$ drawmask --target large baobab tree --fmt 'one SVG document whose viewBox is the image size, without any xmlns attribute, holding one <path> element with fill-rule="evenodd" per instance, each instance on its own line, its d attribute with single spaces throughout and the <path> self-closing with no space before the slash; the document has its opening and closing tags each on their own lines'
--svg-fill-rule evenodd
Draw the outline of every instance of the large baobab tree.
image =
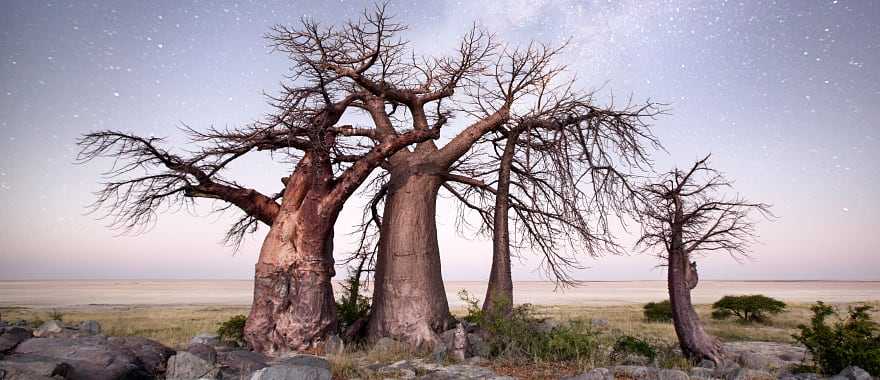
<svg viewBox="0 0 880 380">
<path fill-rule="evenodd" d="M 197 130 L 185 128 L 196 148 L 184 156 L 162 147 L 162 139 L 115 131 L 101 131 L 88 134 L 80 138 L 81 162 L 107 156 L 115 160 L 95 204 L 96 209 L 104 209 L 118 227 L 134 228 L 151 223 L 158 212 L 176 205 L 188 205 L 198 198 L 216 199 L 241 209 L 245 215 L 230 228 L 227 238 L 235 242 L 262 223 L 271 226 L 262 246 L 256 269 L 253 304 L 245 329 L 245 339 L 255 350 L 270 354 L 306 349 L 319 344 L 336 330 L 336 316 L 331 279 L 335 273 L 332 248 L 334 224 L 344 203 L 373 170 L 398 151 L 412 144 L 438 137 L 441 123 L 404 131 L 395 129 L 388 120 L 388 100 L 379 93 L 364 91 L 354 78 L 371 70 L 383 71 L 383 62 L 397 58 L 394 54 L 401 43 L 391 37 L 403 27 L 388 21 L 382 7 L 357 22 L 351 22 L 339 29 L 324 29 L 306 19 L 298 29 L 276 27 L 267 38 L 277 50 L 287 54 L 293 63 L 293 73 L 278 96 L 269 98 L 274 111 L 259 121 L 240 128 Z M 244 155 L 266 149 L 285 162 L 292 162 L 290 175 L 282 179 L 283 189 L 278 195 L 266 195 L 225 178 L 229 164 Z M 349 110 L 367 112 L 376 123 L 371 128 L 339 124 L 341 117 Z"/>
<path fill-rule="evenodd" d="M 350 78 L 364 91 L 400 107 L 392 116 L 395 122 L 412 124 L 413 130 L 418 131 L 444 124 L 455 116 L 464 127 L 441 147 L 431 141 L 420 142 L 413 150 L 402 150 L 389 157 L 382 166 L 388 173 L 380 183 L 376 199 L 384 203 L 380 226 L 374 280 L 374 296 L 368 328 L 371 339 L 386 336 L 398 338 L 415 345 L 432 344 L 438 339 L 436 332 L 445 328 L 449 319 L 448 305 L 442 280 L 435 217 L 438 192 L 445 184 L 460 180 L 453 173 L 454 166 L 482 137 L 504 125 L 512 117 L 515 104 L 527 94 L 534 93 L 545 76 L 552 69 L 551 62 L 559 51 L 535 44 L 520 48 L 503 48 L 494 42 L 493 36 L 474 28 L 462 39 L 455 57 L 403 59 L 408 55 L 396 50 L 385 53 L 389 58 L 381 60 L 381 71 L 355 72 L 329 59 L 322 62 L 322 66 L 332 68 L 338 75 Z M 374 117 L 377 126 L 392 123 L 392 117 Z M 316 35 L 312 45 L 319 46 L 320 35 Z"/>
<path fill-rule="evenodd" d="M 720 364 L 722 360 L 721 343 L 705 332 L 693 307 L 691 299 L 691 290 L 697 285 L 698 279 L 694 255 L 720 251 L 725 251 L 733 255 L 744 255 L 749 242 L 754 239 L 754 221 L 750 214 L 754 212 L 766 217 L 771 216 L 768 204 L 752 203 L 738 196 L 726 197 L 720 192 L 733 184 L 708 165 L 709 156 L 697 161 L 687 171 L 675 169 L 663 174 L 657 182 L 646 185 L 642 188 L 644 204 L 641 211 L 643 234 L 636 244 L 647 249 L 658 247 L 663 248 L 657 254 L 667 267 L 669 296 L 672 307 L 674 327 L 683 353 L 691 359 L 708 359 Z"/>
</svg>

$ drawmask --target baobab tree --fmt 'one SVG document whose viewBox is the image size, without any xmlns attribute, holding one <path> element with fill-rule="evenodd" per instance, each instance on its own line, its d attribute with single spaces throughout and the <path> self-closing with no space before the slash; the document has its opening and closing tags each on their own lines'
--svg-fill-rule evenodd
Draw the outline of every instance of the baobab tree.
<svg viewBox="0 0 880 380">
<path fill-rule="evenodd" d="M 662 112 L 658 104 L 627 105 L 619 109 L 595 106 L 590 93 L 582 95 L 571 93 L 568 85 L 548 88 L 540 92 L 532 112 L 512 122 L 509 127 L 501 131 L 493 146 L 497 159 L 488 162 L 498 166 L 491 173 L 497 172 L 497 190 L 491 190 L 492 182 L 483 188 L 494 195 L 492 222 L 493 253 L 491 270 L 483 307 L 484 312 L 509 312 L 513 298 L 513 285 L 511 273 L 511 248 L 520 250 L 533 249 L 541 254 L 544 273 L 561 285 L 573 284 L 569 269 L 578 268 L 580 256 L 595 256 L 603 252 L 619 252 L 609 231 L 608 218 L 635 210 L 637 191 L 630 185 L 632 172 L 649 168 L 648 149 L 659 145 L 645 122 Z M 511 236 L 510 225 L 512 220 L 515 227 Z"/>
<path fill-rule="evenodd" d="M 770 218 L 769 204 L 752 203 L 738 196 L 726 197 L 720 191 L 733 186 L 722 174 L 709 167 L 707 156 L 697 161 L 688 171 L 675 169 L 663 174 L 657 182 L 642 186 L 644 203 L 641 210 L 643 233 L 636 245 L 648 250 L 657 247 L 662 248 L 657 254 L 667 267 L 669 296 L 672 307 L 674 327 L 683 353 L 691 359 L 708 359 L 720 364 L 723 359 L 721 346 L 718 340 L 705 332 L 691 302 L 691 289 L 697 286 L 698 280 L 696 262 L 691 261 L 695 255 L 724 251 L 732 255 L 745 255 L 748 245 L 755 237 L 755 222 L 750 214 L 755 213 Z"/>
<path fill-rule="evenodd" d="M 257 122 L 238 128 L 197 130 L 184 128 L 196 147 L 189 155 L 176 154 L 162 146 L 163 139 L 116 131 L 99 131 L 82 136 L 79 160 L 83 162 L 106 156 L 115 160 L 94 206 L 96 210 L 105 210 L 115 226 L 132 229 L 152 223 L 158 212 L 175 206 L 190 205 L 197 198 L 215 199 L 240 209 L 245 214 L 230 228 L 226 239 L 239 242 L 243 234 L 254 231 L 260 223 L 271 226 L 262 246 L 256 268 L 253 305 L 245 328 L 245 340 L 256 350 L 273 355 L 318 346 L 326 336 L 336 332 L 336 316 L 331 279 L 335 273 L 332 246 L 334 226 L 342 206 L 372 171 L 397 151 L 415 143 L 438 137 L 442 122 L 412 130 L 397 130 L 388 121 L 388 99 L 362 89 L 353 78 L 373 70 L 383 72 L 384 62 L 396 59 L 401 43 L 392 37 L 404 27 L 390 22 L 382 7 L 337 30 L 326 30 L 306 19 L 297 30 L 278 26 L 267 36 L 273 47 L 289 56 L 294 70 L 278 96 L 269 97 L 273 112 Z M 229 164 L 246 154 L 263 150 L 271 151 L 285 162 L 292 162 L 290 175 L 282 179 L 283 191 L 268 196 L 224 177 Z M 376 124 L 370 128 L 338 124 L 347 111 L 365 111 Z M 451 72 L 468 72 L 468 58 L 445 66 Z"/>
</svg>

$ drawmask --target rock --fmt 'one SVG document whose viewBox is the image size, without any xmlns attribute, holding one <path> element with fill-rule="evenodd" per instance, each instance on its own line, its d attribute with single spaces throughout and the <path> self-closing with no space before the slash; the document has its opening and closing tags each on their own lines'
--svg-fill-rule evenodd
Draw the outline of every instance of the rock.
<svg viewBox="0 0 880 380">
<path fill-rule="evenodd" d="M 614 375 L 608 369 L 604 368 L 595 368 L 580 375 L 564 378 L 564 380 L 614 380 Z"/>
<path fill-rule="evenodd" d="M 542 321 L 536 325 L 537 331 L 543 333 L 548 333 L 554 329 L 558 328 L 563 324 L 557 320 L 548 318 Z"/>
<path fill-rule="evenodd" d="M 487 357 L 491 355 L 491 348 L 480 335 L 473 333 L 468 333 L 467 336 L 467 344 L 468 348 L 467 350 L 468 356 L 476 356 Z"/>
<path fill-rule="evenodd" d="M 821 375 L 813 373 L 799 373 L 797 374 L 787 374 L 780 376 L 780 379 L 793 380 L 816 380 L 825 379 Z"/>
<path fill-rule="evenodd" d="M 66 378 L 71 371 L 71 366 L 60 360 L 37 355 L 10 355 L 0 360 L 0 379 L 7 380 L 40 380 L 49 379 Z"/>
<path fill-rule="evenodd" d="M 268 367 L 263 368 L 253 373 L 251 380 L 284 380 L 289 379 L 312 380 L 331 380 L 330 364 L 324 359 L 316 356 L 299 354 L 287 357 L 273 363 Z"/>
<path fill-rule="evenodd" d="M 601 330 L 605 329 L 609 327 L 609 322 L 607 319 L 599 318 L 591 318 L 590 323 L 592 328 Z"/>
<path fill-rule="evenodd" d="M 448 348 L 446 344 L 441 341 L 436 344 L 435 345 L 432 350 L 432 358 L 434 362 L 441 363 L 446 360 L 448 353 Z"/>
<path fill-rule="evenodd" d="M 213 364 L 217 362 L 217 351 L 211 346 L 205 344 L 197 343 L 193 343 L 187 347 L 186 351 L 196 356 L 205 361 Z"/>
<path fill-rule="evenodd" d="M 56 320 L 50 320 L 45 322 L 35 330 L 34 329 L 33 335 L 36 337 L 43 337 L 61 333 L 64 331 L 64 326 L 60 321 Z"/>
<path fill-rule="evenodd" d="M 453 343 L 451 352 L 451 356 L 454 360 L 459 361 L 464 361 L 467 355 L 468 343 L 468 336 L 462 324 L 458 324 L 453 337 Z"/>
<path fill-rule="evenodd" d="M 636 366 L 620 365 L 612 368 L 612 372 L 615 378 L 621 378 L 621 377 L 633 380 L 658 380 L 658 372 L 657 368 L 641 366 Z"/>
<path fill-rule="evenodd" d="M 133 336 L 131 337 L 110 337 L 107 340 L 111 348 L 128 352 L 138 360 L 149 373 L 158 376 L 166 372 L 166 364 L 169 358 L 175 354 L 174 350 L 155 341 L 146 338 Z"/>
<path fill-rule="evenodd" d="M 714 374 L 714 369 L 710 368 L 706 368 L 701 366 L 702 367 L 692 367 L 690 373 L 690 377 L 694 379 L 713 379 L 718 378 Z"/>
<path fill-rule="evenodd" d="M 657 374 L 658 380 L 689 380 L 688 374 L 683 371 L 674 369 L 660 369 Z"/>
<path fill-rule="evenodd" d="M 866 371 L 859 367 L 855 366 L 849 366 L 841 371 L 840 373 L 833 377 L 831 379 L 862 380 L 872 380 L 871 375 Z"/>
<path fill-rule="evenodd" d="M 393 375 L 398 378 L 409 379 L 415 378 L 416 374 L 415 367 L 409 362 L 405 360 L 401 360 L 390 365 L 382 367 L 376 371 L 380 374 Z"/>
<path fill-rule="evenodd" d="M 717 366 L 716 365 L 714 361 L 706 359 L 703 359 L 699 362 L 698 367 L 713 369 Z"/>
<path fill-rule="evenodd" d="M 112 346 L 106 337 L 97 335 L 84 337 L 63 337 L 33 338 L 19 344 L 14 351 L 17 355 L 28 356 L 39 356 L 51 358 L 69 364 L 71 368 L 67 378 L 74 380 L 83 379 L 95 380 L 108 379 L 143 379 L 155 377 L 155 374 L 149 372 L 140 359 L 129 350 L 122 349 Z"/>
<path fill-rule="evenodd" d="M 500 376 L 496 374 L 490 369 L 482 367 L 469 365 L 450 365 L 452 366 L 439 367 L 430 371 L 426 375 L 418 378 L 425 380 L 457 380 L 461 379 L 466 380 L 514 380 L 513 378 L 505 376 Z"/>
<path fill-rule="evenodd" d="M 800 364 L 805 359 L 810 359 L 804 347 L 784 343 L 762 342 L 728 342 L 723 345 L 727 358 L 741 363 L 745 367 L 753 369 L 759 369 L 773 371 Z"/>
<path fill-rule="evenodd" d="M 210 346 L 217 346 L 222 344 L 219 338 L 219 335 L 212 333 L 203 332 L 195 336 L 191 339 L 190 344 L 204 344 Z"/>
<path fill-rule="evenodd" d="M 10 351 L 22 342 L 33 337 L 32 331 L 29 329 L 21 327 L 5 327 L 0 335 L 0 353 Z"/>
<path fill-rule="evenodd" d="M 101 334 L 102 330 L 100 323 L 94 320 L 86 320 L 79 323 L 79 332 L 83 334 L 94 335 Z"/>
<path fill-rule="evenodd" d="M 635 366 L 647 366 L 651 364 L 651 359 L 645 356 L 636 354 L 629 354 L 623 359 L 622 364 L 626 365 Z"/>
<path fill-rule="evenodd" d="M 345 348 L 345 344 L 341 338 L 337 335 L 330 335 L 324 343 L 324 353 L 330 355 L 340 355 L 344 353 Z"/>
<path fill-rule="evenodd" d="M 249 379 L 255 371 L 267 367 L 269 358 L 262 354 L 256 352 L 245 350 L 233 350 L 217 353 L 217 361 L 221 368 L 221 379 Z"/>
<path fill-rule="evenodd" d="M 768 372 L 759 370 L 744 368 L 740 368 L 736 370 L 725 374 L 724 379 L 727 380 L 771 380 L 776 378 Z"/>
<path fill-rule="evenodd" d="M 471 365 L 478 365 L 476 366 L 482 365 L 488 362 L 488 360 L 480 356 L 472 356 L 466 360 L 466 364 Z"/>
<path fill-rule="evenodd" d="M 192 353 L 186 351 L 182 351 L 173 356 L 168 360 L 166 376 L 166 380 L 182 380 L 205 379 L 218 379 L 220 369 L 214 362 L 210 362 Z"/>
<path fill-rule="evenodd" d="M 756 353 L 748 352 L 741 352 L 737 358 L 737 361 L 742 367 L 750 369 L 765 370 L 771 368 L 771 359 L 765 356 Z"/>
<path fill-rule="evenodd" d="M 371 349 L 371 353 L 378 353 L 383 354 L 391 352 L 398 350 L 402 347 L 401 343 L 393 339 L 387 337 L 383 337 L 376 341 L 376 342 Z"/>
</svg>

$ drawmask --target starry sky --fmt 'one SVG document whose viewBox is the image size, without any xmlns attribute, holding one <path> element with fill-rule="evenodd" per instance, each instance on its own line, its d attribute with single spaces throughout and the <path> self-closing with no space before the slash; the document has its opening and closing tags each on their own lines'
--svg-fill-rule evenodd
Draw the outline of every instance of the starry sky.
<svg viewBox="0 0 880 380">
<path fill-rule="evenodd" d="M 654 130 L 667 150 L 654 152 L 656 170 L 663 171 L 713 152 L 713 165 L 736 181 L 736 191 L 749 198 L 773 204 L 777 220 L 759 224 L 760 241 L 745 260 L 736 261 L 723 254 L 700 259 L 703 279 L 810 279 L 879 280 L 880 216 L 880 2 L 836 0 L 808 1 L 551 1 L 535 0 L 463 1 L 389 1 L 389 11 L 410 27 L 405 34 L 417 54 L 446 54 L 474 21 L 513 45 L 535 40 L 553 44 L 571 41 L 562 60 L 577 77 L 581 88 L 597 89 L 602 99 L 626 97 L 669 103 L 671 112 L 655 121 Z M 308 16 L 330 25 L 356 16 L 373 3 L 364 1 L 57 1 L 7 0 L 0 3 L 0 279 L 127 278 L 251 278 L 264 228 L 236 253 L 220 241 L 232 215 L 207 215 L 206 208 L 161 215 L 152 230 L 135 236 L 106 228 L 106 222 L 85 213 L 108 161 L 75 166 L 77 136 L 97 129 L 116 129 L 169 138 L 172 145 L 182 145 L 181 123 L 197 127 L 243 125 L 269 111 L 262 92 L 273 93 L 289 68 L 286 58 L 269 50 L 263 36 L 273 24 L 293 24 Z M 453 201 L 441 198 L 438 219 L 444 276 L 448 280 L 482 280 L 487 278 L 492 245 L 484 238 L 456 232 Z M 664 279 L 655 257 L 636 253 L 621 257 L 585 258 L 575 277 L 582 280 Z M 233 165 L 231 177 L 265 192 L 273 192 L 286 167 L 258 156 Z M 336 248 L 340 256 L 350 248 L 362 198 L 352 199 L 337 224 Z M 514 268 L 514 280 L 541 280 L 536 260 L 525 252 Z M 621 242 L 627 246 L 631 238 L 621 233 Z"/>
</svg>

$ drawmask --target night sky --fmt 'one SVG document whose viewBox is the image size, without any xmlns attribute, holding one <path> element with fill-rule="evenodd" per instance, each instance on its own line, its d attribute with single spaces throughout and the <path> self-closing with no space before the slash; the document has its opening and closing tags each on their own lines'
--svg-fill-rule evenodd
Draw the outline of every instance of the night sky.
<svg viewBox="0 0 880 380">
<path fill-rule="evenodd" d="M 601 99 L 652 100 L 670 104 L 670 114 L 656 120 L 654 130 L 667 150 L 653 153 L 657 171 L 687 165 L 711 151 L 714 166 L 736 181 L 736 191 L 750 199 L 771 203 L 778 220 L 758 224 L 761 243 L 752 247 L 751 258 L 738 262 L 723 254 L 701 260 L 702 276 L 713 279 L 880 279 L 880 124 L 880 2 L 864 1 L 583 1 L 504 0 L 491 2 L 459 1 L 389 2 L 389 10 L 411 28 L 404 35 L 418 54 L 446 54 L 474 21 L 513 45 L 535 40 L 555 44 L 571 39 L 563 61 L 577 75 L 581 88 L 598 89 Z M 273 24 L 293 24 L 308 16 L 330 25 L 356 16 L 373 3 L 362 1 L 148 1 L 5 1 L 0 4 L 0 279 L 45 278 L 250 278 L 265 227 L 235 254 L 220 241 L 233 214 L 204 216 L 206 208 L 163 215 L 149 232 L 134 236 L 105 228 L 107 223 L 85 213 L 108 160 L 75 166 L 76 137 L 97 129 L 116 129 L 163 137 L 181 148 L 180 124 L 198 127 L 243 125 L 269 111 L 262 93 L 275 93 L 289 66 L 284 55 L 271 53 L 263 36 Z M 453 201 L 441 200 L 438 224 L 446 280 L 487 279 L 492 246 L 483 238 L 456 233 Z M 655 257 L 635 255 L 583 260 L 591 268 L 576 272 L 580 280 L 663 279 Z M 267 192 L 274 192 L 287 167 L 258 156 L 235 164 L 230 177 Z M 341 255 L 349 250 L 363 197 L 350 201 L 337 225 L 337 252 Z M 515 267 L 514 280 L 537 280 L 536 261 L 527 255 Z M 451 125 L 444 133 L 447 138 L 461 126 Z"/>
</svg>

